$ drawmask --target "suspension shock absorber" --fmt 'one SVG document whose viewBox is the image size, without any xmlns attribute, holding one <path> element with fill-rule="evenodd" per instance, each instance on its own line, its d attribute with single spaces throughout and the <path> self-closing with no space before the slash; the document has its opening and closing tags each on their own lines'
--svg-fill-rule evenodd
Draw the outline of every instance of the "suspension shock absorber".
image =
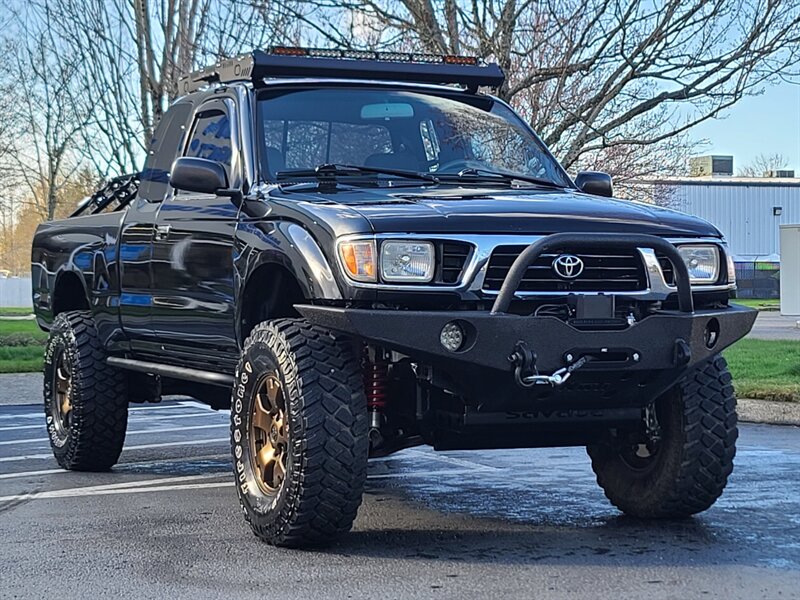
<svg viewBox="0 0 800 600">
<path fill-rule="evenodd" d="M 365 345 L 363 361 L 364 384 L 370 420 L 371 437 L 379 433 L 388 400 L 388 372 L 389 364 L 382 350 L 378 348 L 371 349 Z"/>
</svg>

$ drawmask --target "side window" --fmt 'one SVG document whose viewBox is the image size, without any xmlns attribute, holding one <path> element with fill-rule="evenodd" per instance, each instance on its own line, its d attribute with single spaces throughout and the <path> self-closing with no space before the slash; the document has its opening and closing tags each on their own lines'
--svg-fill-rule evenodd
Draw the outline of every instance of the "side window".
<svg viewBox="0 0 800 600">
<path fill-rule="evenodd" d="M 150 202 L 162 202 L 171 189 L 169 185 L 169 176 L 172 163 L 178 154 L 183 142 L 187 124 L 192 108 L 191 104 L 187 103 L 173 105 L 164 115 L 155 130 L 141 176 L 140 185 L 138 193 L 140 197 Z"/>
<path fill-rule="evenodd" d="M 225 166 L 230 182 L 233 150 L 232 146 L 230 121 L 227 114 L 220 109 L 210 109 L 200 113 L 196 116 L 190 139 L 185 152 L 185 156 L 208 159 L 219 162 Z"/>
</svg>

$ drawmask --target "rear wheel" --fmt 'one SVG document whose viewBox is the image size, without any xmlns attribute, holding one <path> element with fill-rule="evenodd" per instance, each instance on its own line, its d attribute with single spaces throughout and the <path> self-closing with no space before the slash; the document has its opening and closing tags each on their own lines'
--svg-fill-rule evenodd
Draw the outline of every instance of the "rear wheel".
<svg viewBox="0 0 800 600">
<path fill-rule="evenodd" d="M 53 453 L 60 466 L 72 470 L 100 471 L 108 469 L 117 462 L 123 446 L 127 424 L 127 379 L 124 373 L 106 364 L 106 355 L 99 340 L 90 312 L 72 311 L 59 314 L 53 323 L 45 350 L 44 365 L 44 401 L 48 432 Z"/>
<path fill-rule="evenodd" d="M 351 528 L 361 501 L 366 477 L 368 442 L 367 410 L 359 364 L 348 341 L 326 330 L 312 326 L 300 319 L 285 319 L 258 324 L 245 343 L 236 374 L 232 402 L 232 449 L 238 494 L 245 517 L 258 537 L 274 545 L 293 547 L 327 544 Z"/>
<path fill-rule="evenodd" d="M 650 409 L 650 436 L 639 432 L 617 432 L 602 443 L 587 447 L 597 480 L 611 502 L 626 514 L 643 518 L 674 518 L 687 516 L 709 509 L 722 493 L 732 470 L 738 433 L 735 396 L 725 359 L 718 355 L 690 372 L 676 386 L 656 400 Z"/>
</svg>

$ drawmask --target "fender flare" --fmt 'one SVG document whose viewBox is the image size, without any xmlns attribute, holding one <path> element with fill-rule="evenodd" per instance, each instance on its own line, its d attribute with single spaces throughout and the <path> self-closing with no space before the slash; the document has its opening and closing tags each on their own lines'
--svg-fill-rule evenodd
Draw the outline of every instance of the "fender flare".
<svg viewBox="0 0 800 600">
<path fill-rule="evenodd" d="M 247 228 L 237 232 L 237 237 L 242 246 L 237 263 L 238 282 L 237 291 L 237 323 L 240 318 L 241 302 L 242 296 L 253 274 L 263 266 L 272 265 L 281 267 L 294 277 L 306 300 L 342 300 L 342 295 L 329 262 L 315 239 L 300 225 L 290 222 L 268 223 L 251 223 Z"/>
</svg>

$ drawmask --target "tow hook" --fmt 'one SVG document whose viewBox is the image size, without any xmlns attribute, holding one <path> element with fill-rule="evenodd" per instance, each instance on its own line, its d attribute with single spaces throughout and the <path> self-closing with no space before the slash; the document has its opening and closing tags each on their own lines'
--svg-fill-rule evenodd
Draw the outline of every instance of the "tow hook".
<svg viewBox="0 0 800 600">
<path fill-rule="evenodd" d="M 557 370 L 550 375 L 540 374 L 536 366 L 536 354 L 522 340 L 515 345 L 514 352 L 509 356 L 509 360 L 514 366 L 514 375 L 516 383 L 522 388 L 530 388 L 536 385 L 550 385 L 554 387 L 563 385 L 570 377 L 574 371 L 584 366 L 590 360 L 586 355 L 568 366 Z"/>
</svg>

